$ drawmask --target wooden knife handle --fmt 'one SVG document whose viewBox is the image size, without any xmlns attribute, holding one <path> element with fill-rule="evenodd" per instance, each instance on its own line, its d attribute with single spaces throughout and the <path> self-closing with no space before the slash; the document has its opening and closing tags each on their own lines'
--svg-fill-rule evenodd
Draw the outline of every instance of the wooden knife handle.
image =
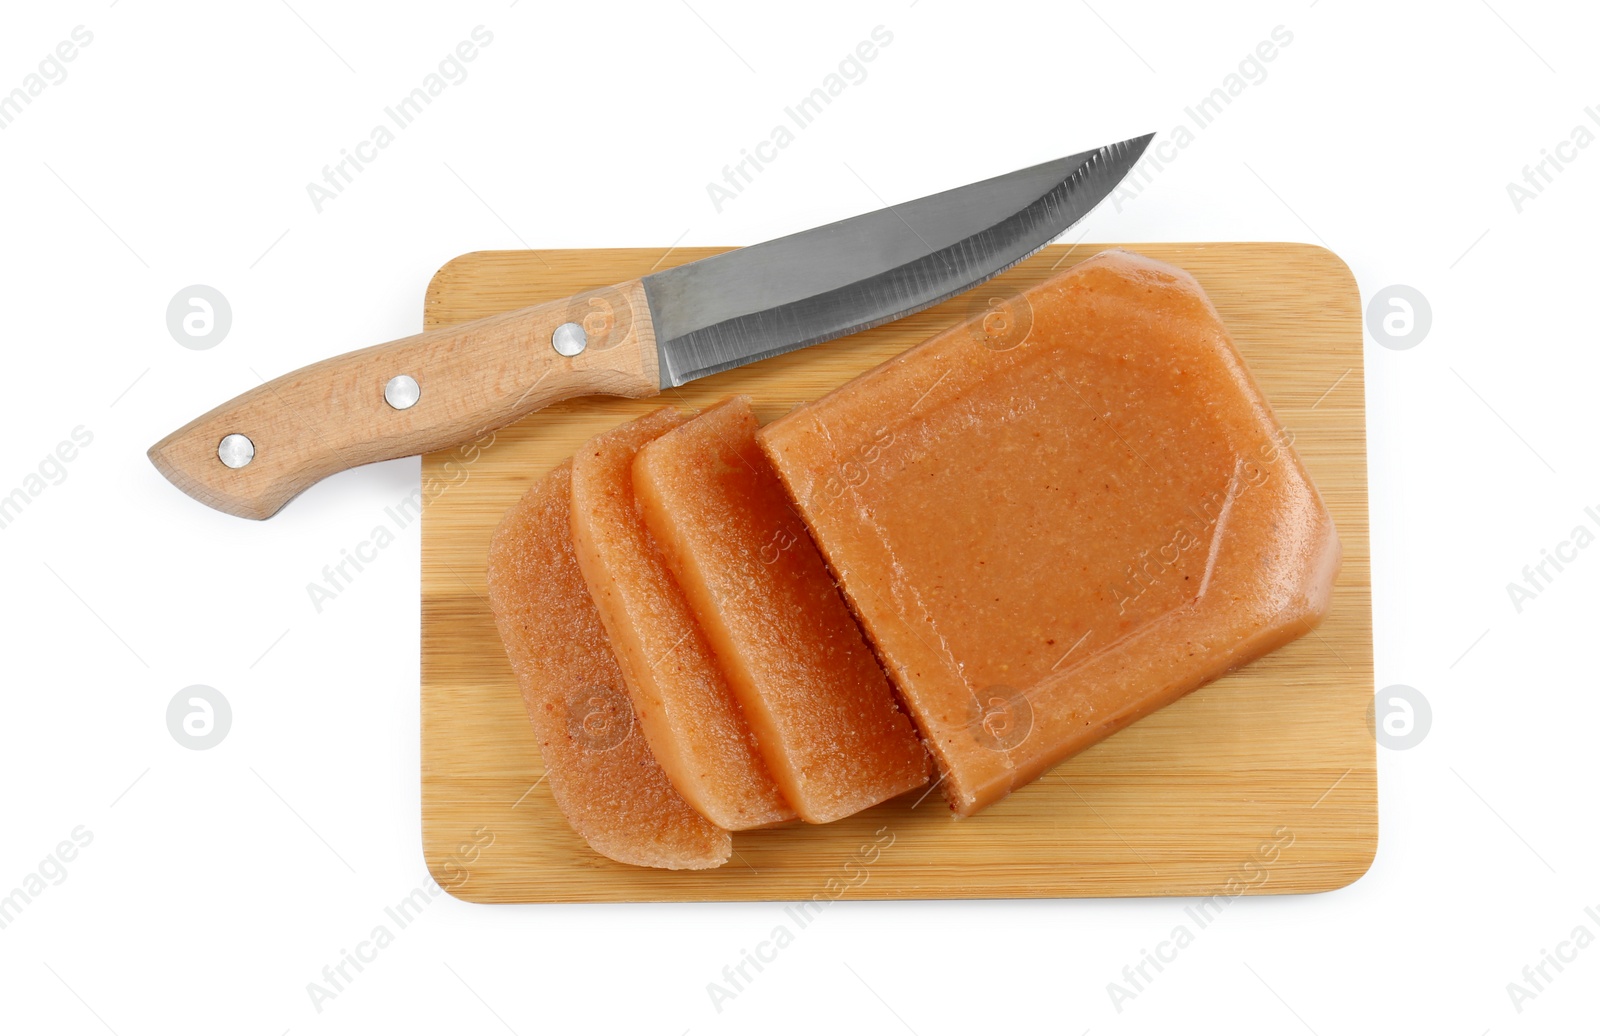
<svg viewBox="0 0 1600 1036">
<path fill-rule="evenodd" d="M 147 455 L 162 474 L 191 497 L 226 513 L 258 520 L 270 517 L 306 488 L 333 473 L 364 464 L 442 449 L 470 440 L 550 403 L 588 393 L 640 398 L 660 392 L 655 338 L 642 282 L 635 280 L 569 298 L 405 338 L 322 361 L 262 384 L 194 420 L 151 447 Z M 420 392 L 414 404 L 402 409 L 386 400 L 386 387 L 400 375 L 413 379 Z M 571 322 L 583 327 L 583 351 L 563 356 L 552 343 L 558 327 Z M 223 452 L 236 464 L 251 451 L 254 456 L 237 468 L 223 462 Z M 561 335 L 568 352 L 575 338 L 570 327 Z M 401 384 L 395 398 L 403 404 L 407 385 Z"/>
</svg>

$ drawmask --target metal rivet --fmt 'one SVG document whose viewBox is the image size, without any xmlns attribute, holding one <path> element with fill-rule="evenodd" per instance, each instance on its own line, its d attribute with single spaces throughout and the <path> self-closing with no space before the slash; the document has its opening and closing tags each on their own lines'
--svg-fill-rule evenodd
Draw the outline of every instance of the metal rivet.
<svg viewBox="0 0 1600 1036">
<path fill-rule="evenodd" d="M 217 453 L 219 460 L 227 467 L 233 469 L 243 468 L 253 460 L 255 453 L 254 443 L 247 436 L 237 433 L 232 433 L 223 437 L 218 446 Z"/>
<path fill-rule="evenodd" d="M 420 386 L 414 378 L 408 375 L 398 375 L 389 380 L 384 389 L 384 397 L 389 406 L 397 410 L 405 410 L 415 405 L 420 400 Z"/>
<path fill-rule="evenodd" d="M 557 326 L 552 335 L 552 346 L 557 353 L 566 357 L 577 356 L 587 347 L 587 333 L 581 324 L 574 322 L 567 322 Z"/>
</svg>

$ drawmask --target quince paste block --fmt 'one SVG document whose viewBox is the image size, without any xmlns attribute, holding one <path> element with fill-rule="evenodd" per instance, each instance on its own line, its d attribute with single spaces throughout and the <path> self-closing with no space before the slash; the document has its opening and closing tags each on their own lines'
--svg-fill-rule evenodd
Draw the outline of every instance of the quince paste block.
<svg viewBox="0 0 1600 1036">
<path fill-rule="evenodd" d="M 686 421 L 688 416 L 672 408 L 664 408 L 589 440 L 572 460 L 571 531 L 578 562 L 618 660 L 633 705 L 651 749 L 676 788 L 703 815 L 722 829 L 741 830 L 768 826 L 796 818 L 761 756 L 753 733 L 685 597 L 669 571 L 635 504 L 631 473 L 637 450 Z"/>
<path fill-rule="evenodd" d="M 1200 286 L 1187 272 L 1126 252 L 1105 252 L 904 353 L 762 429 L 760 439 L 932 750 L 955 813 L 968 816 L 1039 776 L 1045 770 L 1192 690 L 1311 630 L 1327 611 L 1341 550 L 1328 512 Z"/>
<path fill-rule="evenodd" d="M 491 540 L 487 577 L 492 611 L 536 734 L 554 801 L 575 831 L 599 854 L 626 864 L 674 869 L 701 869 L 718 867 L 731 856 L 731 837 L 698 814 L 675 789 L 653 755 L 637 723 L 622 677 L 572 550 L 570 531 L 570 463 L 564 463 L 538 482 L 508 511 Z"/>
<path fill-rule="evenodd" d="M 756 443 L 757 422 L 747 397 L 736 395 L 643 447 L 633 464 L 634 493 L 645 522 L 688 600 L 754 732 L 764 758 L 786 798 L 807 822 L 827 824 L 927 783 L 929 759 L 909 718 L 900 710 L 887 679 L 770 464 Z"/>
</svg>

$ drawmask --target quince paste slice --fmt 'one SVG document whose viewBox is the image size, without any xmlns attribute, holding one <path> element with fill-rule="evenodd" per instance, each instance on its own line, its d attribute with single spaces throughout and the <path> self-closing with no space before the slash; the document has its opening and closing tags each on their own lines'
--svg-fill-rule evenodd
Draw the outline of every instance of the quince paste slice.
<svg viewBox="0 0 1600 1036">
<path fill-rule="evenodd" d="M 654 757 L 637 722 L 618 667 L 577 563 L 570 540 L 570 463 L 564 463 L 539 481 L 510 509 L 495 531 L 489 554 L 488 587 L 497 625 L 535 731 L 553 798 L 570 825 L 597 853 L 624 864 L 672 869 L 717 868 L 731 856 L 731 837 L 700 815 L 677 792 Z"/>
<path fill-rule="evenodd" d="M 1131 253 L 1114 251 L 1096 256 L 883 364 L 761 430 L 759 438 L 936 758 L 944 792 L 958 816 L 988 806 L 1054 765 L 1209 681 L 1309 631 L 1326 613 L 1341 551 L 1331 517 L 1202 289 L 1188 273 Z"/>
<path fill-rule="evenodd" d="M 635 505 L 632 476 L 635 454 L 646 444 L 684 423 L 688 416 L 672 408 L 664 408 L 589 440 L 572 460 L 571 533 L 579 565 L 617 657 L 634 709 L 655 757 L 683 797 L 714 824 L 729 831 L 772 826 L 796 818 L 763 759 L 753 733 L 686 598 L 669 570 Z"/>
<path fill-rule="evenodd" d="M 929 759 L 908 717 L 899 708 L 889 683 L 755 437 L 758 425 L 747 397 L 735 395 L 643 447 L 633 463 L 634 492 L 641 513 L 699 621 L 780 788 L 805 821 L 822 824 L 842 818 L 927 783 Z"/>
</svg>

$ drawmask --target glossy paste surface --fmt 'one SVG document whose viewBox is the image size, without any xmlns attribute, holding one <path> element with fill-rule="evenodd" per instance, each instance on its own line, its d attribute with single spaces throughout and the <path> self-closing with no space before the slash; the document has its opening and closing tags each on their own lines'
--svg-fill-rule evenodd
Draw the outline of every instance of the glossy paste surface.
<svg viewBox="0 0 1600 1036">
<path fill-rule="evenodd" d="M 747 397 L 736 395 L 643 447 L 634 463 L 634 491 L 642 515 L 692 607 L 752 727 L 764 758 L 789 801 L 808 822 L 825 824 L 927 783 L 930 762 L 908 717 L 899 709 L 890 685 L 756 439 L 757 422 Z"/>
<path fill-rule="evenodd" d="M 1046 769 L 1225 672 L 1309 631 L 1325 613 L 1341 552 L 1324 505 L 1197 282 L 1184 271 L 1124 251 L 1101 254 L 884 364 L 764 428 L 759 437 L 940 764 L 943 789 L 957 814 L 969 815 L 1040 775 Z"/>
</svg>

